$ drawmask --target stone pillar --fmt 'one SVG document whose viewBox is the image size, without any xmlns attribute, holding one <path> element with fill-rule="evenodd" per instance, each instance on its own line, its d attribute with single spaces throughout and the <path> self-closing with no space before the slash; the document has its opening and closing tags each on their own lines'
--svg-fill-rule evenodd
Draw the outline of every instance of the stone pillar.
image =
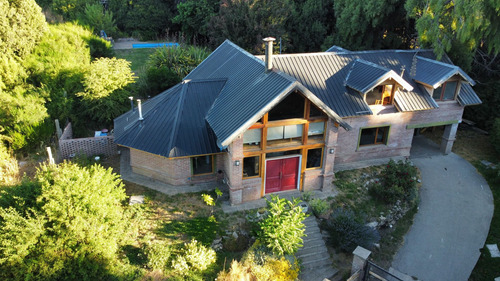
<svg viewBox="0 0 500 281">
<path fill-rule="evenodd" d="M 353 258 L 351 271 L 351 275 L 354 275 L 357 271 L 365 269 L 364 268 L 367 260 L 371 253 L 372 252 L 360 246 L 356 246 L 358 247 L 353 251 Z"/>
<path fill-rule="evenodd" d="M 322 191 L 327 192 L 332 191 L 333 187 L 333 183 L 332 182 L 334 178 L 334 165 L 336 148 L 337 144 L 338 128 L 335 126 L 333 121 L 330 118 L 327 123 L 324 153 L 323 166 L 323 176 Z"/>
<path fill-rule="evenodd" d="M 230 144 L 228 148 L 228 152 L 226 162 L 226 173 L 228 181 L 230 200 L 232 205 L 241 203 L 245 201 L 245 198 L 243 198 L 242 173 L 243 157 L 243 139 L 241 135 Z M 239 165 L 236 167 L 236 161 L 239 161 Z"/>
<path fill-rule="evenodd" d="M 442 137 L 441 145 L 440 149 L 442 153 L 446 155 L 450 153 L 452 149 L 453 143 L 454 143 L 458 126 L 458 122 L 454 124 L 446 125 L 445 130 Z"/>
</svg>

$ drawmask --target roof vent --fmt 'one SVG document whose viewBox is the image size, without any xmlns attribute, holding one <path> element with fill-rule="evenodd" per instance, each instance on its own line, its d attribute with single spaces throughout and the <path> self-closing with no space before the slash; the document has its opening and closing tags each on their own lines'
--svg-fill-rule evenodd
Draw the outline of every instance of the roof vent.
<svg viewBox="0 0 500 281">
<path fill-rule="evenodd" d="M 273 43 L 276 39 L 272 37 L 267 37 L 262 40 L 265 42 L 266 42 L 265 55 L 265 60 L 266 72 L 270 72 L 272 69 L 273 68 L 272 63 L 273 45 Z"/>
<path fill-rule="evenodd" d="M 143 116 L 142 115 L 142 111 L 141 100 L 139 99 L 137 99 L 138 107 L 139 119 L 140 121 L 144 120 Z"/>
</svg>

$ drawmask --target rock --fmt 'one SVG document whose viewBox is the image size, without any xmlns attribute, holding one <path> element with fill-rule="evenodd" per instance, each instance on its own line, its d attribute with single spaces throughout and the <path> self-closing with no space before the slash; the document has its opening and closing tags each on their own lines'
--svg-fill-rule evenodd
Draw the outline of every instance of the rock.
<svg viewBox="0 0 500 281">
<path fill-rule="evenodd" d="M 135 196 L 131 196 L 129 201 L 129 205 L 139 204 L 143 204 L 144 202 L 144 200 L 145 196 L 143 195 L 133 195 Z"/>
<path fill-rule="evenodd" d="M 238 237 L 238 235 L 236 231 L 235 230 L 232 234 L 233 238 L 237 239 Z"/>
<path fill-rule="evenodd" d="M 379 249 L 380 249 L 380 244 L 378 243 L 374 243 L 373 246 L 374 246 Z"/>
<path fill-rule="evenodd" d="M 377 221 L 373 221 L 365 225 L 367 226 L 375 229 L 376 228 L 378 227 L 378 223 Z"/>
</svg>

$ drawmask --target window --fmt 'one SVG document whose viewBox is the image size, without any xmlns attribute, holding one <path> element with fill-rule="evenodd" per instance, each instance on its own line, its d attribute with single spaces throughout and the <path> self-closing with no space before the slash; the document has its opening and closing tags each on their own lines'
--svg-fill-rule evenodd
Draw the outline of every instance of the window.
<svg viewBox="0 0 500 281">
<path fill-rule="evenodd" d="M 285 145 L 289 145 L 291 144 L 296 145 L 300 145 L 302 142 L 303 128 L 304 124 L 298 124 L 294 125 L 290 125 L 273 127 L 267 127 L 267 142 L 268 146 Z"/>
<path fill-rule="evenodd" d="M 359 146 L 369 145 L 380 144 L 387 144 L 388 135 L 390 126 L 386 126 L 384 127 L 369 128 L 361 129 L 360 135 Z"/>
<path fill-rule="evenodd" d="M 192 168 L 192 173 L 193 175 L 197 175 L 208 174 L 213 173 L 213 155 L 205 155 L 207 156 L 203 156 L 193 157 L 191 158 Z"/>
<path fill-rule="evenodd" d="M 278 104 L 274 108 L 269 111 L 268 116 L 268 120 L 271 121 L 281 120 L 295 118 L 304 118 L 304 109 L 305 101 L 304 97 L 297 93 L 293 92 L 286 97 Z"/>
<path fill-rule="evenodd" d="M 388 105 L 392 104 L 392 91 L 394 86 L 392 85 L 382 85 L 376 87 L 371 91 L 366 94 L 366 99 L 365 99 L 368 105 Z"/>
<path fill-rule="evenodd" d="M 260 158 L 259 156 L 256 156 L 252 157 L 248 157 L 244 158 L 243 163 L 243 178 L 254 177 L 259 176 L 259 166 Z"/>
<path fill-rule="evenodd" d="M 446 82 L 439 87 L 433 90 L 433 98 L 438 101 L 450 100 L 454 100 L 455 98 L 455 93 L 457 88 L 458 82 L 459 81 L 448 81 L 450 82 Z"/>
<path fill-rule="evenodd" d="M 311 120 L 311 118 L 320 117 L 327 117 L 323 112 L 322 110 L 321 110 L 317 107 L 311 102 L 310 105 L 310 111 L 309 116 Z"/>
<path fill-rule="evenodd" d="M 325 123 L 324 121 L 322 122 L 314 122 L 309 124 L 308 133 L 308 137 L 309 143 L 317 143 L 322 142 L 324 138 L 325 127 Z"/>
<path fill-rule="evenodd" d="M 307 169 L 314 168 L 321 168 L 322 164 L 322 160 L 323 150 L 322 148 L 318 148 L 314 149 L 309 149 L 307 152 L 307 160 L 306 167 Z"/>
<path fill-rule="evenodd" d="M 256 149 L 260 148 L 261 137 L 262 133 L 262 129 L 250 129 L 252 130 L 247 130 L 243 135 L 243 142 L 244 148 L 245 150 L 250 149 Z"/>
</svg>

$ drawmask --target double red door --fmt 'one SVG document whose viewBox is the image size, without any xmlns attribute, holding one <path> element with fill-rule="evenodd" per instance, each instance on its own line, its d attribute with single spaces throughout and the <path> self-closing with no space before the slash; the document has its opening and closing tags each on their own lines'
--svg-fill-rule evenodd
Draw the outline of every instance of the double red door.
<svg viewBox="0 0 500 281">
<path fill-rule="evenodd" d="M 300 157 L 295 157 L 272 160 L 267 160 L 266 165 L 266 173 L 265 192 L 266 194 L 274 192 L 296 189 L 299 175 L 299 170 Z"/>
</svg>

